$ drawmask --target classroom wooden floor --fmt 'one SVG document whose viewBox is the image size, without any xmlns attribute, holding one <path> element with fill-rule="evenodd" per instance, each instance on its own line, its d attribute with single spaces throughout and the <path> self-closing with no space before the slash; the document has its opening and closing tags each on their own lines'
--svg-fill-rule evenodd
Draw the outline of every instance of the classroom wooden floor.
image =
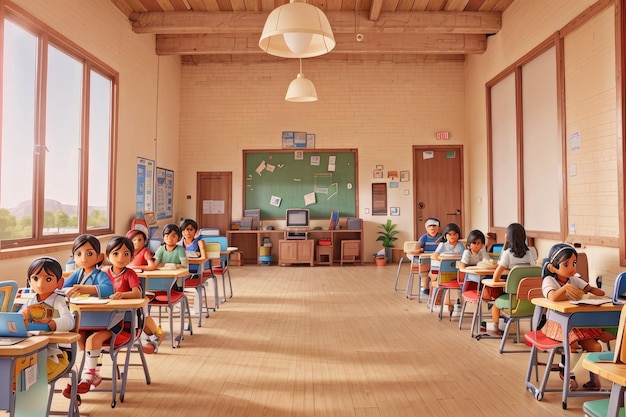
<svg viewBox="0 0 626 417">
<path fill-rule="evenodd" d="M 182 347 L 172 350 L 165 341 L 158 354 L 148 356 L 152 385 L 146 385 L 140 369 L 131 370 L 125 401 L 110 409 L 110 393 L 96 392 L 85 394 L 80 408 L 82 416 L 151 417 L 182 415 L 207 416 L 355 416 L 359 417 L 438 416 L 517 416 L 540 415 L 563 416 L 582 415 L 582 398 L 570 398 L 567 410 L 562 410 L 560 393 L 547 393 L 540 403 L 523 386 L 528 357 L 526 353 L 500 355 L 497 351 L 498 340 L 475 340 L 469 337 L 469 318 L 464 330 L 458 331 L 456 321 L 440 321 L 415 299 L 410 301 L 393 290 L 395 266 L 307 267 L 244 266 L 232 268 L 234 296 L 184 340 Z M 65 399 L 57 393 L 54 408 L 67 407 Z"/>
</svg>

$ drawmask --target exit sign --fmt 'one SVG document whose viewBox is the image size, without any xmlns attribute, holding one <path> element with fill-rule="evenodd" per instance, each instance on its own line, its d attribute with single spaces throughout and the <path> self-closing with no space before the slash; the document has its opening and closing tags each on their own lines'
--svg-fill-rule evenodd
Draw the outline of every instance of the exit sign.
<svg viewBox="0 0 626 417">
<path fill-rule="evenodd" d="M 439 140 L 448 140 L 449 138 L 449 132 L 445 131 L 447 132 L 436 132 L 436 139 Z"/>
</svg>

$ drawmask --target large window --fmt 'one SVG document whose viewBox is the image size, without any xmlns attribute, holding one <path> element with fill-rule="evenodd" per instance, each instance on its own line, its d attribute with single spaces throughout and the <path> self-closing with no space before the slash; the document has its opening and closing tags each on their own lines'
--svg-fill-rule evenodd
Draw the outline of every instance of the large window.
<svg viewBox="0 0 626 417">
<path fill-rule="evenodd" d="M 112 168 L 117 74 L 79 48 L 62 39 L 57 38 L 54 32 L 33 19 L 7 11 L 4 23 L 2 69 L 2 107 L 0 157 L 0 240 L 2 248 L 26 246 L 72 240 L 79 233 L 104 234 L 112 231 L 112 198 L 113 193 Z"/>
</svg>

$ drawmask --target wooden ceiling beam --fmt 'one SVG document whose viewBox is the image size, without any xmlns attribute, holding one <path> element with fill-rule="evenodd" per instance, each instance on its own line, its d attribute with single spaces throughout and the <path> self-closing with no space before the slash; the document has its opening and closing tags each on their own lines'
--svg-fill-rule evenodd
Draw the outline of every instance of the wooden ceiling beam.
<svg viewBox="0 0 626 417">
<path fill-rule="evenodd" d="M 464 34 L 420 34 L 408 33 L 400 34 L 378 33 L 365 33 L 362 41 L 356 41 L 356 36 L 349 34 L 335 34 L 336 46 L 331 53 L 348 54 L 480 54 L 485 52 L 487 44 L 486 35 Z M 156 54 L 161 55 L 195 55 L 244 54 L 266 54 L 257 46 L 260 33 L 255 34 L 218 34 L 168 35 L 157 35 L 156 44 Z"/>
<path fill-rule="evenodd" d="M 388 33 L 441 33 L 464 34 L 493 34 L 500 31 L 502 23 L 500 12 L 383 12 L 377 13 L 330 11 L 326 13 L 335 34 L 346 33 L 352 34 L 365 32 Z M 245 12 L 148 12 L 131 14 L 130 19 L 135 33 L 168 34 L 229 34 L 258 33 L 263 27 L 269 13 Z M 369 19 L 376 16 L 375 20 Z"/>
</svg>

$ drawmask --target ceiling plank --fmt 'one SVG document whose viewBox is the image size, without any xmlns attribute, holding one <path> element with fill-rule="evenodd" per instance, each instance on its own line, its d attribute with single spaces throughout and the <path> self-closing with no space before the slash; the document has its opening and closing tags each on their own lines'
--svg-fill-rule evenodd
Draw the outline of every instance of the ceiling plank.
<svg viewBox="0 0 626 417">
<path fill-rule="evenodd" d="M 380 15 L 383 3 L 383 0 L 372 0 L 372 3 L 369 14 L 369 20 L 374 21 L 378 20 L 378 19 Z"/>
<path fill-rule="evenodd" d="M 363 54 L 480 54 L 485 52 L 487 44 L 486 36 L 475 34 L 422 34 L 406 33 L 400 34 L 377 33 L 365 35 L 363 41 L 357 41 L 352 34 L 335 34 L 336 46 L 331 53 Z M 259 33 L 254 34 L 203 34 L 181 35 L 157 35 L 156 42 L 156 54 L 162 55 L 236 54 L 266 54 L 258 46 Z"/>
<path fill-rule="evenodd" d="M 391 33 L 424 33 L 491 34 L 497 33 L 501 28 L 501 12 L 382 12 L 376 21 L 371 21 L 366 12 L 360 12 L 357 16 L 352 12 L 337 12 L 326 12 L 334 33 L 361 33 L 365 31 Z M 198 34 L 203 33 L 212 34 L 249 33 L 258 32 L 264 25 L 269 13 L 241 12 L 164 12 L 160 13 L 133 13 L 133 29 L 135 33 L 172 34 Z"/>
</svg>

